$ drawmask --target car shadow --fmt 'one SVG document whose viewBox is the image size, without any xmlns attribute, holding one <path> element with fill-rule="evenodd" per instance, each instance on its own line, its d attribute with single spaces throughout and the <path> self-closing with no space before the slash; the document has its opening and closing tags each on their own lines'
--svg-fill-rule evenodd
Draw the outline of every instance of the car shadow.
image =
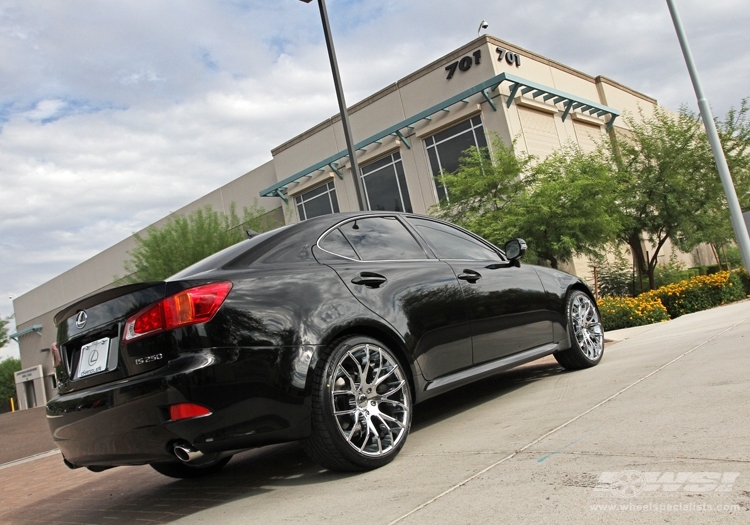
<svg viewBox="0 0 750 525">
<path fill-rule="evenodd" d="M 503 396 L 526 385 L 548 377 L 566 373 L 566 370 L 559 365 L 552 356 L 541 359 L 469 384 L 425 401 L 417 405 L 414 409 L 411 433 L 417 432 L 448 419 L 458 414 Z"/>
<path fill-rule="evenodd" d="M 61 479 L 71 479 L 71 483 L 47 498 L 0 512 L 0 520 L 12 523 L 100 523 L 147 521 L 154 523 L 169 523 L 186 516 L 227 503 L 294 486 L 327 483 L 358 475 L 325 470 L 308 458 L 297 442 L 254 449 L 235 456 L 223 470 L 212 476 L 189 480 L 176 480 L 162 476 L 147 467 L 121 467 L 96 474 L 80 469 L 71 474 L 61 472 Z M 552 359 L 547 358 L 452 391 L 417 405 L 414 410 L 413 431 L 419 432 L 469 409 L 496 399 L 524 386 L 565 371 Z"/>
</svg>

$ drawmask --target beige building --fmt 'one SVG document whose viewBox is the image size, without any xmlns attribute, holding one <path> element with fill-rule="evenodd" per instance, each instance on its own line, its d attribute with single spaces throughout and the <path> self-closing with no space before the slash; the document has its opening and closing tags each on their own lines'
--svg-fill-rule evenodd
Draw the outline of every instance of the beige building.
<svg viewBox="0 0 750 525">
<path fill-rule="evenodd" d="M 355 140 L 367 209 L 425 213 L 444 193 L 439 173 L 456 169 L 460 153 L 470 146 L 487 146 L 493 133 L 509 143 L 516 138 L 516 148 L 543 157 L 571 141 L 589 152 L 605 134 L 626 126 L 621 113 L 652 115 L 656 100 L 602 76 L 594 77 L 490 36 L 482 36 L 350 107 L 351 128 Z M 357 196 L 347 156 L 340 118 L 336 115 L 273 149 L 270 161 L 175 212 L 181 215 L 208 204 L 225 212 L 233 201 L 240 207 L 252 205 L 255 198 L 280 221 L 293 222 L 325 213 L 358 210 Z M 41 405 L 56 392 L 49 348 L 55 339 L 54 314 L 64 306 L 85 295 L 113 286 L 112 275 L 125 275 L 123 264 L 135 244 L 132 236 L 14 300 L 23 372 L 17 376 L 17 390 L 22 408 Z M 588 279 L 588 262 L 576 261 L 566 269 Z M 171 218 L 166 216 L 157 226 Z"/>
</svg>

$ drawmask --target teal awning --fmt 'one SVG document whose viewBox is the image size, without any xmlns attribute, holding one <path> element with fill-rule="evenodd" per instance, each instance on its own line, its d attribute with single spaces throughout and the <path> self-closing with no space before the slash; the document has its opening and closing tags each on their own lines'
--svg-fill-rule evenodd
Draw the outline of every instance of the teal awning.
<svg viewBox="0 0 750 525">
<path fill-rule="evenodd" d="M 19 338 L 23 336 L 33 332 L 37 334 L 37 335 L 41 335 L 41 332 L 43 327 L 41 324 L 37 324 L 22 330 L 9 335 L 9 338 L 19 342 Z"/>
<path fill-rule="evenodd" d="M 398 123 L 355 144 L 355 150 L 366 150 L 368 146 L 380 142 L 388 136 L 394 136 L 402 140 L 406 146 L 411 148 L 404 130 L 413 128 L 414 124 L 422 120 L 430 120 L 433 115 L 442 111 L 447 111 L 455 104 L 469 102 L 470 97 L 480 95 L 496 112 L 497 108 L 491 95 L 492 91 L 496 91 L 505 82 L 509 84 L 510 95 L 506 104 L 509 108 L 518 94 L 526 95 L 535 99 L 541 97 L 544 102 L 562 106 L 563 113 L 562 120 L 564 121 L 573 109 L 599 117 L 609 116 L 606 128 L 611 129 L 615 119 L 621 114 L 618 110 L 606 106 L 556 89 L 532 82 L 508 73 L 502 73 Z M 286 201 L 286 197 L 282 192 L 290 185 L 303 179 L 312 177 L 316 172 L 325 171 L 327 167 L 341 177 L 337 162 L 348 156 L 348 152 L 343 150 L 296 173 L 261 191 L 259 195 L 267 197 L 277 196 Z"/>
</svg>

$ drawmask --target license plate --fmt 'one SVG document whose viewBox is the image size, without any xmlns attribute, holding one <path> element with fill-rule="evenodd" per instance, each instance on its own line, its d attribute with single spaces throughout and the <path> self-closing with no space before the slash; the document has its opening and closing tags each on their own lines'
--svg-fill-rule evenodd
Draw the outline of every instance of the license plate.
<svg viewBox="0 0 750 525">
<path fill-rule="evenodd" d="M 78 368 L 76 374 L 76 379 L 78 379 L 106 371 L 107 369 L 110 346 L 110 338 L 103 338 L 82 346 Z"/>
</svg>

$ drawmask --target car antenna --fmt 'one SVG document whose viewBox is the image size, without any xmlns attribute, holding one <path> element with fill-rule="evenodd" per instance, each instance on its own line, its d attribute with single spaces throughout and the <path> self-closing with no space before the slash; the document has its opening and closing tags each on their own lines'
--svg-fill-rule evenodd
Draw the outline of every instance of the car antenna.
<svg viewBox="0 0 750 525">
<path fill-rule="evenodd" d="M 249 239 L 259 235 L 259 233 L 251 229 L 246 229 L 245 231 L 248 238 Z"/>
</svg>

